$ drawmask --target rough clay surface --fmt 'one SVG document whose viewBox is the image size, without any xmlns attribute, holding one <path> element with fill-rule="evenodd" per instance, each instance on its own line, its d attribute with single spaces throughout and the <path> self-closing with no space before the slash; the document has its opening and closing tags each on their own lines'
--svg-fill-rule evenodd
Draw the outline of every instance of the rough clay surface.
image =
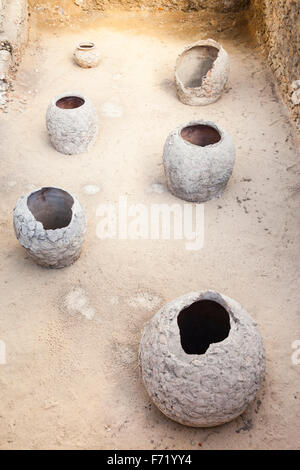
<svg viewBox="0 0 300 470">
<path fill-rule="evenodd" d="M 98 132 L 98 119 L 96 110 L 90 100 L 79 93 L 70 92 L 59 95 L 53 98 L 47 110 L 46 117 L 46 123 L 51 142 L 56 150 L 62 153 L 70 155 L 85 153 L 94 145 Z M 67 96 L 77 96 L 85 100 L 84 104 L 78 108 L 70 109 L 62 109 L 56 106 L 56 102 L 60 99 Z"/>
<path fill-rule="evenodd" d="M 145 449 L 196 450 L 200 452 L 215 449 L 299 449 L 300 365 L 292 364 L 292 342 L 300 338 L 299 306 L 300 302 L 299 274 L 300 258 L 299 178 L 300 160 L 293 143 L 290 125 L 280 99 L 273 92 L 273 83 L 264 59 L 238 22 L 234 27 L 231 14 L 144 12 L 90 14 L 88 20 L 72 21 L 72 29 L 59 22 L 51 29 L 45 21 L 52 19 L 41 10 L 30 16 L 30 40 L 21 63 L 7 114 L 1 114 L 0 137 L 1 156 L 0 191 L 0 339 L 6 343 L 7 365 L 0 365 L 0 449 Z M 258 323 L 265 343 L 267 363 L 265 380 L 256 398 L 239 418 L 216 428 L 196 428 L 183 426 L 165 417 L 150 400 L 139 373 L 137 358 L 142 328 L 163 305 L 184 293 L 199 290 L 199 286 L 214 289 L 238 300 Z M 98 209 L 105 202 L 117 206 L 120 195 L 128 195 L 128 204 L 144 203 L 150 211 L 151 204 L 179 204 L 183 211 L 185 203 L 162 188 L 165 181 L 162 152 L 167 135 L 179 125 L 200 118 L 216 122 L 231 133 L 236 145 L 236 161 L 232 177 L 222 198 L 205 203 L 205 236 L 203 250 L 191 251 L 185 249 L 185 240 L 125 240 L 113 239 L 101 240 L 97 237 Z M 80 259 L 67 269 L 43 269 L 31 260 L 15 238 L 12 223 L 12 209 L 20 195 L 45 184 L 64 188 L 77 196 L 87 211 L 88 228 Z M 117 100 L 124 112 L 119 118 L 101 115 L 101 135 L 89 153 L 72 158 L 57 152 L 50 143 L 44 122 L 45 112 L 51 98 L 61 90 L 75 90 L 80 85 L 80 91 L 91 98 L 99 113 L 104 102 Z M 183 46 L 204 37 L 213 37 L 224 46 L 231 60 L 230 87 L 218 102 L 203 108 L 183 105 L 177 98 L 174 83 L 174 63 Z M 99 68 L 83 70 L 71 58 L 78 42 L 89 39 L 99 45 L 103 59 Z M 92 196 L 84 191 L 85 185 L 97 185 L 101 190 Z"/>
<path fill-rule="evenodd" d="M 74 201 L 72 208 L 72 218 L 70 224 L 66 227 L 54 230 L 45 230 L 41 222 L 37 221 L 29 209 L 27 203 L 28 197 L 34 192 L 40 190 L 38 189 L 20 197 L 14 209 L 13 218 L 14 228 L 16 236 L 20 243 L 27 251 L 37 264 L 47 267 L 56 268 L 62 268 L 71 265 L 77 260 L 80 255 L 86 231 L 86 221 L 84 209 L 74 195 L 70 193 Z"/>
<path fill-rule="evenodd" d="M 76 62 L 80 67 L 84 68 L 88 68 L 97 67 L 100 61 L 100 53 L 99 49 L 95 46 L 93 48 L 84 50 L 80 49 L 80 47 L 76 48 L 75 52 L 74 53 L 74 58 Z"/>
<path fill-rule="evenodd" d="M 163 158 L 164 168 L 168 186 L 170 190 L 175 196 L 188 201 L 201 203 L 220 196 L 223 192 L 233 171 L 235 156 L 235 149 L 233 141 L 230 135 L 224 130 L 211 121 L 197 120 L 180 126 L 169 135 L 164 146 Z M 202 147 L 186 141 L 181 137 L 181 130 L 186 127 L 198 124 L 207 125 L 216 128 L 221 136 L 221 140 L 215 144 Z"/>
<path fill-rule="evenodd" d="M 162 412 L 172 419 L 186 425 L 198 427 L 207 427 L 219 425 L 232 420 L 244 412 L 249 403 L 254 400 L 264 376 L 265 368 L 265 358 L 263 341 L 255 323 L 245 310 L 235 301 L 214 291 L 205 291 L 198 293 L 192 293 L 181 296 L 164 306 L 146 325 L 141 340 L 139 359 L 142 376 L 145 386 L 152 400 Z M 180 335 L 177 319 L 179 312 L 196 301 L 206 299 L 212 300 L 219 303 L 227 310 L 230 316 L 230 329 L 229 336 L 222 342 L 211 344 L 205 354 L 199 355 L 185 353 L 181 345 Z"/>
<path fill-rule="evenodd" d="M 228 80 L 230 67 L 228 54 L 220 44 L 210 38 L 206 40 L 201 40 L 189 45 L 182 51 L 177 60 L 175 68 L 175 80 L 178 97 L 184 104 L 197 106 L 200 105 L 207 105 L 213 103 L 219 99 L 223 91 Z M 198 46 L 212 46 L 218 49 L 219 51 L 218 55 L 214 62 L 212 67 L 205 76 L 200 87 L 189 87 L 184 84 L 179 73 L 179 65 L 184 55 L 189 51 Z"/>
</svg>

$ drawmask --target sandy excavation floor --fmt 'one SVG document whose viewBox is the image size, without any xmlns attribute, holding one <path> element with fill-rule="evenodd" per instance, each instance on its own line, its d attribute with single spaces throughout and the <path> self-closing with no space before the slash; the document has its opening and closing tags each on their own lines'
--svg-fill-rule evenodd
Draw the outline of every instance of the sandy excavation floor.
<svg viewBox="0 0 300 470">
<path fill-rule="evenodd" d="M 299 309 L 299 161 L 293 143 L 291 129 L 257 49 L 239 29 L 219 32 L 193 15 L 124 14 L 101 17 L 90 23 L 64 28 L 41 28 L 32 18 L 31 39 L 19 71 L 8 113 L 1 115 L 1 182 L 0 186 L 1 230 L 1 295 L 0 338 L 7 346 L 7 365 L 0 365 L 0 448 L 70 449 L 279 449 L 299 448 L 300 422 L 299 366 L 291 364 L 292 342 L 300 338 Z M 181 426 L 165 418 L 150 402 L 141 382 L 137 365 L 137 354 L 142 326 L 162 304 L 184 293 L 211 287 L 238 300 L 257 321 L 265 340 L 267 359 L 266 379 L 257 399 L 244 415 L 229 424 L 209 429 L 194 429 Z M 233 176 L 222 198 L 205 204 L 205 244 L 201 251 L 186 251 L 184 241 L 101 240 L 96 237 L 96 209 L 101 202 L 117 203 L 120 195 L 128 196 L 128 203 L 181 203 L 165 189 L 161 150 L 168 134 L 174 127 L 195 118 L 207 118 L 215 121 L 228 130 L 235 140 L 237 155 Z M 12 210 L 18 197 L 36 187 L 52 185 L 61 187 L 76 194 L 86 209 L 88 220 L 88 231 L 83 253 L 78 262 L 65 270 L 46 270 L 31 262 L 13 235 Z M 186 43 L 208 36 L 220 39 L 231 56 L 230 85 L 221 100 L 205 108 L 185 106 L 177 100 L 173 83 L 173 67 L 178 53 Z M 45 112 L 50 99 L 62 91 L 82 91 L 93 100 L 100 116 L 100 134 L 96 146 L 87 154 L 72 157 L 59 154 L 50 146 L 45 127 Z M 72 62 L 73 47 L 82 39 L 95 40 L 101 49 L 102 61 L 98 69 L 82 70 Z M 97 186 L 98 192 L 90 190 L 87 185 Z"/>
</svg>

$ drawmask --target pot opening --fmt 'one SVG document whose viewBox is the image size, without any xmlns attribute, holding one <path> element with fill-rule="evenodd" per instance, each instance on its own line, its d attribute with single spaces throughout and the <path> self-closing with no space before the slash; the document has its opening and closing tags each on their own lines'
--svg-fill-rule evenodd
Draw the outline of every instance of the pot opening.
<svg viewBox="0 0 300 470">
<path fill-rule="evenodd" d="M 56 106 L 62 109 L 73 109 L 77 108 L 81 106 L 85 103 L 85 100 L 83 98 L 75 96 L 68 96 L 61 98 L 56 102 Z"/>
<path fill-rule="evenodd" d="M 203 299 L 195 302 L 181 311 L 178 316 L 177 320 L 180 332 L 181 345 L 186 354 L 205 354 L 211 343 L 217 343 L 222 341 L 228 337 L 230 329 L 230 318 L 226 309 L 221 305 L 215 301 Z"/>
<path fill-rule="evenodd" d="M 45 230 L 53 230 L 65 227 L 70 224 L 72 217 L 72 208 L 74 201 L 71 195 L 65 191 L 60 189 L 50 187 L 46 187 L 33 193 L 28 197 L 27 206 L 37 221 L 41 222 Z"/>
<path fill-rule="evenodd" d="M 79 44 L 79 48 L 82 49 L 89 49 L 94 48 L 95 44 L 91 42 L 83 42 Z"/>
<path fill-rule="evenodd" d="M 203 81 L 207 74 L 212 68 L 217 57 L 219 53 L 219 49 L 215 47 L 211 46 L 195 46 L 185 52 L 181 57 L 177 66 L 177 75 L 178 77 L 185 87 L 192 88 L 196 88 L 201 87 Z"/>
<path fill-rule="evenodd" d="M 221 136 L 219 132 L 213 127 L 208 125 L 204 125 L 196 124 L 198 125 L 193 125 L 185 127 L 181 131 L 181 137 L 186 141 L 195 145 L 206 147 L 204 146 L 215 144 L 221 140 Z"/>
</svg>

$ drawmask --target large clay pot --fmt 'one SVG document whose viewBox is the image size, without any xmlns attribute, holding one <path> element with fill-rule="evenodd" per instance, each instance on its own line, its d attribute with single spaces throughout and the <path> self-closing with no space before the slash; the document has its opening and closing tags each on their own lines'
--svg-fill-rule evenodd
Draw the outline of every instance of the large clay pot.
<svg viewBox="0 0 300 470">
<path fill-rule="evenodd" d="M 176 299 L 164 306 L 145 326 L 140 344 L 139 361 L 143 382 L 150 397 L 158 408 L 168 417 L 185 425 L 197 427 L 209 427 L 223 424 L 238 417 L 255 398 L 265 373 L 265 355 L 263 341 L 255 322 L 239 303 L 228 297 L 214 291 L 204 291 L 197 293 L 190 293 Z"/>
<path fill-rule="evenodd" d="M 49 187 L 45 187 L 29 193 L 18 200 L 14 209 L 13 219 L 15 232 L 16 236 L 20 243 L 27 251 L 37 264 L 48 267 L 55 268 L 60 268 L 68 266 L 75 262 L 80 255 L 86 231 L 86 219 L 84 210 L 79 202 L 74 195 L 58 188 Z"/>
<path fill-rule="evenodd" d="M 175 79 L 178 97 L 184 104 L 193 105 L 206 105 L 214 102 L 219 99 L 224 89 L 228 79 L 230 67 L 228 54 L 219 43 L 211 39 L 206 39 L 187 46 L 179 56 L 176 63 L 175 72 Z"/>
<path fill-rule="evenodd" d="M 232 173 L 235 159 L 235 148 L 232 139 L 229 134 L 214 123 L 210 121 L 197 120 L 183 125 L 174 130 L 167 138 L 164 148 L 163 159 L 165 172 L 169 189 L 175 196 L 188 201 L 201 203 L 220 196 L 224 190 Z"/>
<path fill-rule="evenodd" d="M 97 67 L 100 61 L 100 53 L 96 45 L 92 42 L 86 41 L 80 43 L 77 47 L 74 53 L 74 57 L 75 61 L 80 67 L 87 68 Z"/>
<path fill-rule="evenodd" d="M 96 111 L 90 100 L 82 95 L 77 93 L 64 93 L 52 99 L 48 107 L 46 115 L 46 123 L 51 141 L 56 150 L 65 154 L 78 154 L 86 152 L 92 147 L 96 139 L 98 131 L 98 119 Z"/>
</svg>

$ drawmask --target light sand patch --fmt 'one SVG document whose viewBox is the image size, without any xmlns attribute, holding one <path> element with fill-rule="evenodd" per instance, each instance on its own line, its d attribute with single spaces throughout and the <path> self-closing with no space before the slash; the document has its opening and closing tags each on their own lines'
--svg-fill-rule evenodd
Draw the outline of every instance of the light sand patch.
<svg viewBox="0 0 300 470">
<path fill-rule="evenodd" d="M 123 117 L 122 116 L 124 111 L 121 105 L 115 101 L 108 101 L 102 105 L 101 112 L 102 115 L 106 117 L 115 118 Z"/>
<path fill-rule="evenodd" d="M 96 185 L 88 184 L 90 185 L 86 185 L 83 187 L 83 191 L 85 194 L 92 195 L 93 195 L 99 192 L 100 191 L 100 187 Z"/>
<path fill-rule="evenodd" d="M 96 312 L 90 305 L 86 293 L 83 288 L 77 287 L 73 287 L 66 296 L 64 300 L 64 305 L 68 312 L 72 315 L 81 315 L 90 320 L 93 318 Z"/>
<path fill-rule="evenodd" d="M 152 311 L 158 308 L 161 304 L 163 300 L 163 299 L 157 295 L 151 293 L 146 291 L 140 291 L 142 292 L 138 292 L 133 296 L 128 299 L 127 300 L 128 305 L 134 308 L 140 309 L 141 308 L 145 309 L 149 311 Z"/>
<path fill-rule="evenodd" d="M 153 183 L 147 188 L 146 193 L 150 194 L 154 193 L 161 194 L 167 191 L 167 189 L 165 185 L 161 183 Z"/>
</svg>

